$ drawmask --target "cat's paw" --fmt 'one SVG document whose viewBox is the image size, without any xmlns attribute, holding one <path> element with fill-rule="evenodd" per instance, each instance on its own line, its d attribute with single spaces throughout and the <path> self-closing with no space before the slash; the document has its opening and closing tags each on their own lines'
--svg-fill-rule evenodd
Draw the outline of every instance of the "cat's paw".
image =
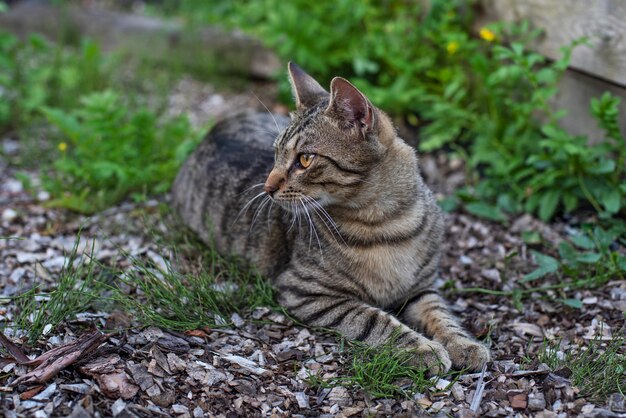
<svg viewBox="0 0 626 418">
<path fill-rule="evenodd" d="M 432 375 L 437 375 L 445 373 L 449 370 L 452 364 L 451 360 L 445 347 L 441 344 L 434 341 L 427 340 L 425 341 L 421 341 L 417 347 L 411 347 L 410 350 L 414 356 L 411 362 L 415 367 L 422 367 L 426 366 L 429 371 Z"/>
<path fill-rule="evenodd" d="M 476 341 L 466 338 L 460 337 L 452 340 L 445 345 L 452 363 L 455 368 L 467 368 L 473 371 L 477 371 L 481 369 L 484 363 L 490 361 L 491 356 L 487 347 Z"/>
</svg>

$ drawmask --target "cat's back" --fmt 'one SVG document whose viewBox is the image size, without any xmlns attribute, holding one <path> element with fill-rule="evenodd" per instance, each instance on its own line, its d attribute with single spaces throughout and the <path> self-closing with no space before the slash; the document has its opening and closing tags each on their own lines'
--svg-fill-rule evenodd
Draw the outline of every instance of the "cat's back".
<svg viewBox="0 0 626 418">
<path fill-rule="evenodd" d="M 289 119 L 285 116 L 266 113 L 245 113 L 222 120 L 214 126 L 194 152 L 188 158 L 181 169 L 172 187 L 172 204 L 185 223 L 206 242 L 211 242 L 215 239 L 218 246 L 223 250 L 237 253 L 238 242 L 227 242 L 227 237 L 238 236 L 231 230 L 239 227 L 234 223 L 238 213 L 248 200 L 263 189 L 251 189 L 252 185 L 262 183 L 272 167 L 274 158 L 272 143 L 280 132 L 288 125 Z"/>
</svg>

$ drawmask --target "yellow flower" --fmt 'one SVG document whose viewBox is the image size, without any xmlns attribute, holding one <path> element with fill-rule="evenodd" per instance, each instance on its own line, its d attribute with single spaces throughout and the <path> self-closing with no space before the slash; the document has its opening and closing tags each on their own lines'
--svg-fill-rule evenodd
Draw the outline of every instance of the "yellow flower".
<svg viewBox="0 0 626 418">
<path fill-rule="evenodd" d="M 448 54 L 452 55 L 455 54 L 459 47 L 459 46 L 458 42 L 454 41 L 452 41 L 447 44 L 446 49 L 448 53 Z"/>
<path fill-rule="evenodd" d="M 488 42 L 492 42 L 496 37 L 495 33 L 489 29 L 485 27 L 482 27 L 479 32 L 479 36 L 484 40 Z"/>
<path fill-rule="evenodd" d="M 67 150 L 67 144 L 64 142 L 62 142 L 58 144 L 58 147 L 59 151 L 64 152 Z"/>
</svg>

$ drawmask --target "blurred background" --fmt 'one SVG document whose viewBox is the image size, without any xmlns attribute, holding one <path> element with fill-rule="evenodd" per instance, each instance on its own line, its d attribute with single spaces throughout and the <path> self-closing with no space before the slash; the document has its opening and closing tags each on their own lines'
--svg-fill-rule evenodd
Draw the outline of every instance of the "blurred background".
<svg viewBox="0 0 626 418">
<path fill-rule="evenodd" d="M 37 164 L 41 168 L 41 186 L 50 196 L 52 204 L 91 214 L 130 196 L 135 199 L 166 191 L 182 160 L 217 119 L 249 107 L 286 113 L 292 105 L 284 63 L 293 59 L 325 86 L 337 74 L 352 80 L 377 106 L 392 115 L 403 137 L 425 154 L 424 171 L 439 190 L 445 210 L 464 209 L 496 221 L 524 211 L 545 220 L 582 214 L 601 219 L 621 218 L 625 201 L 624 88 L 626 84 L 626 37 L 621 17 L 626 16 L 626 5 L 618 1 L 579 2 L 464 0 L 293 1 L 265 0 L 209 1 L 182 0 L 140 1 L 61 1 L 15 0 L 0 2 L 0 133 L 29 151 L 14 157 L 14 164 Z"/>
</svg>

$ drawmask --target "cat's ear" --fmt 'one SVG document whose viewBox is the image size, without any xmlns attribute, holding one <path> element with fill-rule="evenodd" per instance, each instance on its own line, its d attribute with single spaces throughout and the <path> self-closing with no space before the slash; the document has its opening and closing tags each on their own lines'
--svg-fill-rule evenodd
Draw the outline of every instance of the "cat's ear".
<svg viewBox="0 0 626 418">
<path fill-rule="evenodd" d="M 326 113 L 341 120 L 346 126 L 369 130 L 372 129 L 374 122 L 374 114 L 372 106 L 367 98 L 354 86 L 346 80 L 340 77 L 335 77 L 331 82 L 331 98 Z"/>
<path fill-rule="evenodd" d="M 301 109 L 308 108 L 327 98 L 329 94 L 318 82 L 293 62 L 288 62 L 288 71 L 293 93 L 295 98 L 297 109 Z"/>
</svg>

